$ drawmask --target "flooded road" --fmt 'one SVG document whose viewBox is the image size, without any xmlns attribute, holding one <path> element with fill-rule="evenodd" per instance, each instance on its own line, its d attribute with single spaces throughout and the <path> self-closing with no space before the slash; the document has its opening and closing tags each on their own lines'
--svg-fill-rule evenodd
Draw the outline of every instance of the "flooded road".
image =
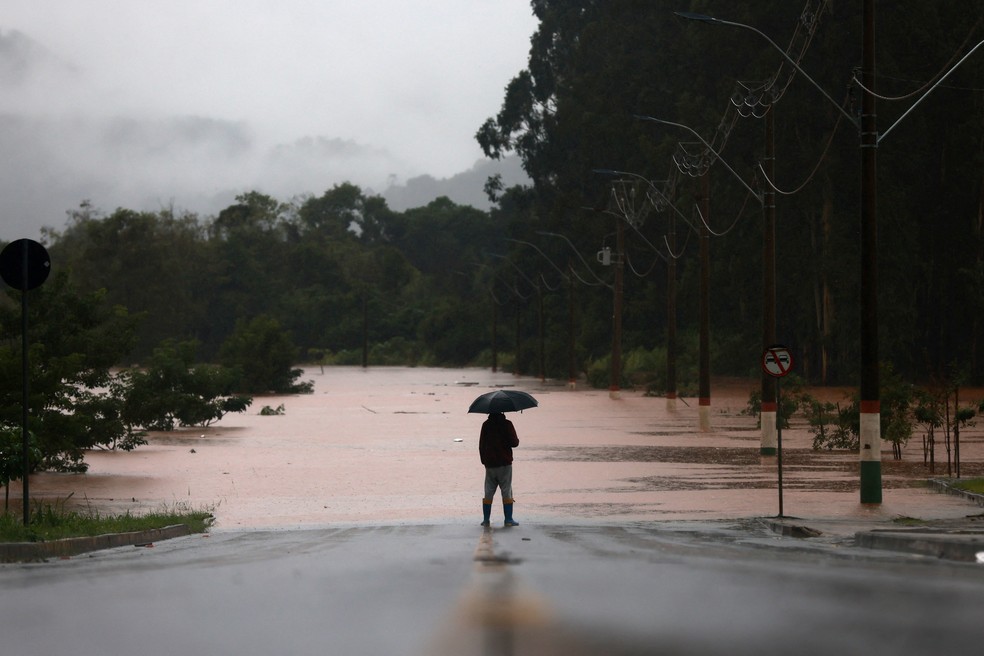
<svg viewBox="0 0 984 656">
<path fill-rule="evenodd" d="M 314 382 L 313 395 L 256 397 L 246 413 L 227 416 L 212 426 L 149 435 L 150 444 L 131 452 L 93 452 L 85 457 L 91 468 L 85 475 L 42 473 L 31 478 L 32 497 L 88 506 L 101 512 L 144 511 L 170 506 L 212 509 L 219 528 L 281 528 L 368 524 L 428 524 L 480 520 L 483 474 L 477 447 L 482 415 L 466 413 L 470 402 L 481 393 L 504 386 L 529 391 L 539 400 L 540 407 L 511 415 L 522 443 L 515 452 L 514 481 L 517 520 L 625 521 L 711 519 L 775 515 L 778 511 L 776 458 L 762 458 L 756 418 L 742 414 L 753 384 L 720 386 L 712 392 L 711 432 L 698 432 L 697 403 L 683 399 L 671 410 L 666 400 L 624 390 L 620 400 L 610 400 L 607 390 L 569 389 L 565 384 L 476 369 L 311 367 L 301 379 Z M 892 463 L 889 445 L 883 453 L 884 501 L 880 507 L 862 507 L 858 501 L 857 454 L 811 451 L 812 436 L 803 421 L 783 431 L 785 513 L 813 517 L 966 516 L 967 503 L 918 487 L 929 476 L 914 438 L 902 463 Z M 980 431 L 963 437 L 964 475 L 981 469 Z M 262 416 L 260 410 L 283 405 L 283 415 Z M 496 498 L 492 521 L 501 521 L 501 506 Z"/>
<path fill-rule="evenodd" d="M 712 431 L 699 432 L 696 402 L 669 409 L 666 400 L 628 392 L 612 401 L 606 390 L 584 390 L 479 370 L 330 368 L 307 370 L 314 395 L 257 398 L 247 414 L 229 416 L 208 429 L 152 434 L 150 444 L 131 453 L 92 453 L 87 475 L 40 474 L 31 481 L 34 491 L 104 511 L 141 510 L 179 504 L 214 509 L 218 530 L 149 544 L 98 551 L 80 557 L 0 566 L 0 632 L 11 652 L 28 656 L 75 653 L 398 654 L 512 656 L 523 654 L 700 654 L 855 653 L 899 655 L 972 651 L 979 646 L 984 570 L 975 564 L 857 547 L 852 532 L 890 525 L 895 517 L 960 518 L 981 510 L 968 501 L 919 487 L 928 477 L 915 439 L 900 464 L 883 451 L 884 504 L 873 508 L 860 505 L 857 454 L 811 451 L 811 434 L 802 421 L 784 432 L 786 513 L 833 532 L 809 540 L 777 534 L 763 519 L 777 515 L 777 460 L 761 457 L 756 419 L 744 414 L 748 385 L 719 385 L 712 401 Z M 511 418 L 519 431 L 514 480 L 518 528 L 503 528 L 498 498 L 491 528 L 479 528 L 483 477 L 476 444 L 483 416 L 465 412 L 473 398 L 500 385 L 526 389 L 541 405 Z M 963 436 L 965 475 L 981 470 L 980 430 Z M 282 406 L 283 415 L 261 416 L 261 408 Z"/>
</svg>

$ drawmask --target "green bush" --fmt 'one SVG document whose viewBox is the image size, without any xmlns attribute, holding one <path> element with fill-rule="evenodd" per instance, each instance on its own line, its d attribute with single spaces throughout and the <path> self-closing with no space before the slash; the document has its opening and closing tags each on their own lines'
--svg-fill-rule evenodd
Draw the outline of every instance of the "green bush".
<svg viewBox="0 0 984 656">
<path fill-rule="evenodd" d="M 311 382 L 296 383 L 303 370 L 292 368 L 298 357 L 298 350 L 278 321 L 266 315 L 261 315 L 249 321 L 238 320 L 234 332 L 223 344 L 220 350 L 220 360 L 223 365 L 239 373 L 237 386 L 241 393 L 309 393 L 314 389 Z"/>
<path fill-rule="evenodd" d="M 244 412 L 252 402 L 252 397 L 232 394 L 238 380 L 238 373 L 225 367 L 214 365 L 193 364 L 197 345 L 194 341 L 180 342 L 165 340 L 153 353 L 148 368 L 122 372 L 119 392 L 124 398 L 122 421 L 131 434 L 133 427 L 141 427 L 147 430 L 172 430 L 177 424 L 206 426 L 230 412 Z"/>
</svg>

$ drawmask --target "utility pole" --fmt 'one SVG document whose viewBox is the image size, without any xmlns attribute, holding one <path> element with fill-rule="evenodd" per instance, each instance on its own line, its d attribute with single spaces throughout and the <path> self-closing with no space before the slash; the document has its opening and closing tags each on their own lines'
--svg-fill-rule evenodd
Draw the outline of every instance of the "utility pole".
<svg viewBox="0 0 984 656">
<path fill-rule="evenodd" d="M 492 354 L 492 372 L 495 373 L 498 371 L 498 303 L 494 295 L 490 294 L 492 302 L 492 342 L 491 346 Z"/>
<path fill-rule="evenodd" d="M 575 331 L 576 327 L 575 316 L 575 280 L 573 264 L 569 257 L 568 263 L 569 299 L 568 326 L 568 353 L 569 381 L 568 385 L 570 389 L 576 389 L 577 373 L 575 359 L 575 342 L 576 336 Z"/>
<path fill-rule="evenodd" d="M 710 216 L 709 193 L 709 168 L 701 177 L 702 182 L 701 203 L 702 218 L 699 235 L 700 276 L 699 305 L 699 376 L 698 422 L 699 430 L 710 431 L 710 406 L 711 402 L 710 383 L 710 347 L 709 324 L 710 280 L 709 231 L 707 225 Z"/>
<path fill-rule="evenodd" d="M 775 192 L 767 182 L 763 192 L 763 352 L 776 343 L 776 278 L 775 255 Z M 765 456 L 776 456 L 778 452 L 777 425 L 777 415 L 778 411 L 776 379 L 763 371 L 761 375 L 761 410 L 760 414 L 761 436 L 760 455 Z M 775 108 L 773 104 L 765 114 L 765 155 L 762 166 L 768 180 L 774 180 L 775 159 L 774 150 L 774 120 Z"/>
<path fill-rule="evenodd" d="M 877 196 L 876 187 L 878 138 L 875 108 L 875 15 L 874 0 L 864 0 L 863 6 L 861 91 L 862 97 L 861 136 L 861 269 L 861 341 L 860 346 L 861 368 L 860 403 L 860 501 L 864 504 L 880 504 L 882 500 L 879 367 L 878 353 L 877 262 Z"/>
<path fill-rule="evenodd" d="M 368 368 L 368 352 L 369 348 L 368 343 L 368 291 L 363 288 L 362 303 L 362 317 L 363 321 L 362 342 L 362 368 L 364 369 Z"/>
<path fill-rule="evenodd" d="M 666 337 L 666 370 L 667 384 L 666 399 L 668 410 L 675 410 L 677 405 L 676 352 L 677 311 L 676 306 L 676 217 L 671 213 L 669 217 L 667 240 L 669 248 L 669 256 L 667 264 L 667 314 Z"/>
<path fill-rule="evenodd" d="M 521 315 L 522 307 L 518 298 L 515 305 L 516 309 L 515 324 L 515 358 L 513 372 L 515 376 L 521 375 L 521 343 L 522 345 L 521 330 L 522 326 L 521 319 Z"/>
<path fill-rule="evenodd" d="M 541 382 L 545 381 L 545 349 L 544 314 L 542 281 L 538 280 L 536 285 L 538 322 L 538 376 Z"/>
<path fill-rule="evenodd" d="M 620 399 L 621 361 L 622 357 L 621 348 L 623 291 L 624 279 L 624 219 L 619 215 L 616 219 L 616 247 L 614 304 L 613 313 L 613 335 L 611 365 L 611 375 L 609 395 L 611 399 Z"/>
</svg>

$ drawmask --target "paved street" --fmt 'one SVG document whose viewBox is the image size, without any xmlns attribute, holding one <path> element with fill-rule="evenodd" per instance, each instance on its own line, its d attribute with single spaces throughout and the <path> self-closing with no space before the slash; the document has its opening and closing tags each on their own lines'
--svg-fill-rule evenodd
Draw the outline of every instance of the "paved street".
<svg viewBox="0 0 984 656">
<path fill-rule="evenodd" d="M 488 656 L 520 654 L 829 654 L 833 653 L 912 654 L 977 651 L 984 634 L 984 566 L 857 548 L 842 535 L 808 539 L 780 537 L 761 522 L 750 520 L 616 524 L 532 524 L 488 531 L 466 524 L 377 526 L 264 532 L 222 531 L 44 563 L 0 566 L 0 628 L 5 652 L 22 656 L 72 654 L 481 654 Z"/>
</svg>

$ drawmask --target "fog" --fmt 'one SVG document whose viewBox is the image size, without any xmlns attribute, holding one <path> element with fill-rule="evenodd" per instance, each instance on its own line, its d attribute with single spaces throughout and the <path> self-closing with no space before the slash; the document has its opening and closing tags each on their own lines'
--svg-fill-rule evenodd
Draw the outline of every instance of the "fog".
<svg viewBox="0 0 984 656">
<path fill-rule="evenodd" d="M 482 203 L 481 184 L 496 168 L 484 158 L 473 136 L 483 121 L 499 110 L 505 85 L 525 65 L 535 21 L 528 0 L 343 1 L 339 0 L 178 0 L 160 4 L 100 0 L 5 1 L 0 26 L 0 240 L 38 236 L 41 226 L 62 228 L 66 212 L 85 200 L 107 212 L 119 207 L 154 210 L 168 207 L 211 215 L 232 202 L 236 194 L 255 189 L 285 201 L 302 194 L 317 194 L 347 180 L 388 198 L 397 210 L 427 202 L 430 189 L 460 202 Z M 507 161 L 504 178 L 513 183 L 524 179 L 516 163 Z"/>
</svg>

